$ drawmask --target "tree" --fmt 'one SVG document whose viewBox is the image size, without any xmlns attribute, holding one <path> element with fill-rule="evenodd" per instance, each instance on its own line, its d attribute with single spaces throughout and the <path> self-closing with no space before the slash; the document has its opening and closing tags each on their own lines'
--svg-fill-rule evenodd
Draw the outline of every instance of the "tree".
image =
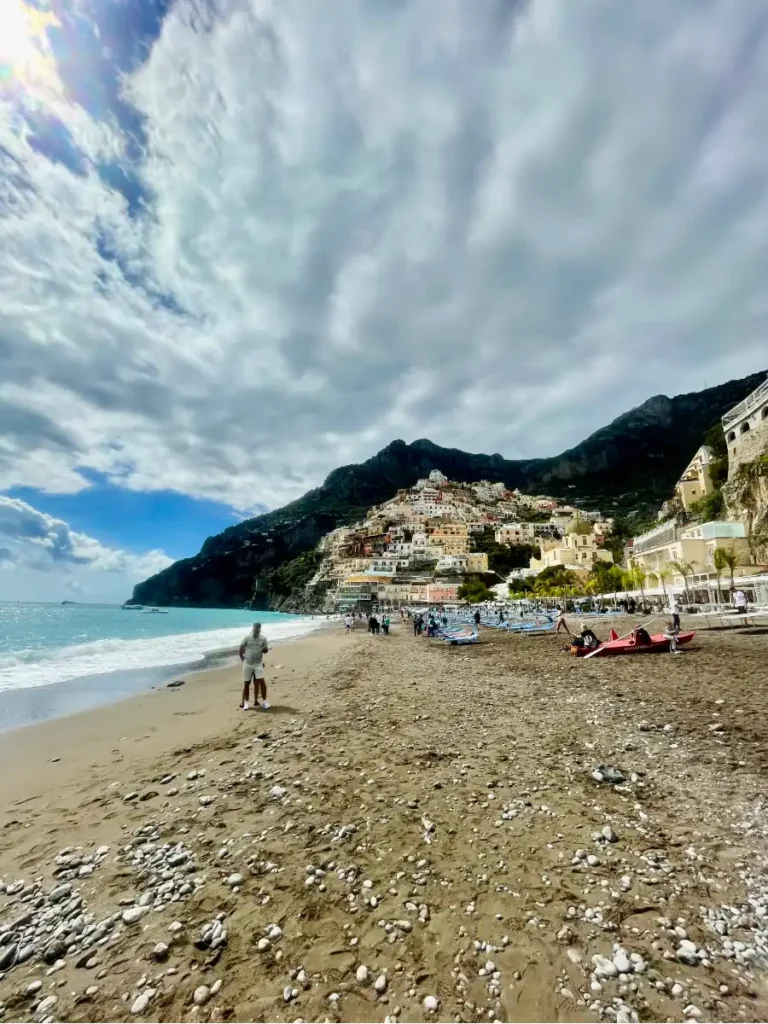
<svg viewBox="0 0 768 1024">
<path fill-rule="evenodd" d="M 668 564 L 656 569 L 656 574 L 663 589 L 665 600 L 665 604 L 669 603 L 666 585 L 666 581 L 672 577 L 673 571 Z"/>
<path fill-rule="evenodd" d="M 713 556 L 715 568 L 718 575 L 718 591 L 720 582 L 720 575 L 727 567 L 730 575 L 730 590 L 731 600 L 734 590 L 734 575 L 739 563 L 738 557 L 733 546 L 729 549 L 715 548 Z"/>
<path fill-rule="evenodd" d="M 668 565 L 673 570 L 681 575 L 684 580 L 685 597 L 687 605 L 691 603 L 691 599 L 688 584 L 688 576 L 694 576 L 696 562 L 671 561 Z"/>
<path fill-rule="evenodd" d="M 476 577 L 472 577 L 460 586 L 458 590 L 458 596 L 459 600 L 464 600 L 470 603 L 479 603 L 493 600 L 495 596 L 482 580 Z"/>
<path fill-rule="evenodd" d="M 647 574 L 640 566 L 632 565 L 624 575 L 624 581 L 626 589 L 640 589 L 642 602 L 645 604 L 644 586 L 647 579 Z"/>
</svg>

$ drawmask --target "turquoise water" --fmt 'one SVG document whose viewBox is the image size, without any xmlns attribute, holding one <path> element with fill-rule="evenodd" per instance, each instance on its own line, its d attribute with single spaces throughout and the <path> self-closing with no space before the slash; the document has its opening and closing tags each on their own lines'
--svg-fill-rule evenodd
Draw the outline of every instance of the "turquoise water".
<svg viewBox="0 0 768 1024">
<path fill-rule="evenodd" d="M 72 605 L 0 603 L 0 693 L 83 680 L 112 674 L 181 666 L 202 667 L 208 654 L 237 646 L 254 621 L 261 621 L 268 640 L 281 641 L 299 638 L 318 626 L 320 620 L 276 613 L 235 610 L 169 609 L 167 615 L 123 610 L 118 606 L 77 604 Z"/>
</svg>

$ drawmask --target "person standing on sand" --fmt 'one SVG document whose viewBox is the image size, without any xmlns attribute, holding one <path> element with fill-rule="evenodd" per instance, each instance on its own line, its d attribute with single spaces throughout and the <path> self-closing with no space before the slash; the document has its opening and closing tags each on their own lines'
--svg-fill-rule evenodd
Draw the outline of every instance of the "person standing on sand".
<svg viewBox="0 0 768 1024">
<path fill-rule="evenodd" d="M 243 668 L 243 685 L 241 710 L 249 710 L 249 696 L 250 684 L 253 679 L 254 687 L 254 708 L 261 706 L 263 710 L 268 710 L 271 706 L 267 699 L 267 690 L 264 678 L 263 655 L 269 651 L 266 639 L 261 632 L 261 623 L 254 623 L 251 633 L 245 637 L 240 646 L 239 653 Z M 263 700 L 259 706 L 259 698 L 260 694 Z"/>
<path fill-rule="evenodd" d="M 557 608 L 556 628 L 555 632 L 557 637 L 560 632 L 562 626 L 566 634 L 570 636 L 570 631 L 567 624 L 564 610 L 560 608 Z"/>
<path fill-rule="evenodd" d="M 353 627 L 354 621 L 351 615 L 348 613 L 345 618 L 345 633 L 350 633 Z"/>
<path fill-rule="evenodd" d="M 680 628 L 680 616 L 679 612 L 680 608 L 677 596 L 673 592 L 670 594 L 669 601 L 670 611 L 672 615 L 672 622 L 673 628 L 679 632 Z"/>
</svg>

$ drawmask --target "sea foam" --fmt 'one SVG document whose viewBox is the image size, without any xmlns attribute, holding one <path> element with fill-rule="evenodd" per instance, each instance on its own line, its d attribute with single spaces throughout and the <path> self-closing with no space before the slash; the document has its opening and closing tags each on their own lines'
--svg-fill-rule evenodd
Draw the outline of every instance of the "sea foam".
<svg viewBox="0 0 768 1024">
<path fill-rule="evenodd" d="M 202 667 L 208 654 L 235 648 L 248 631 L 243 625 L 204 631 L 137 639 L 106 639 L 49 649 L 6 652 L 0 655 L 0 691 L 46 685 L 111 672 L 165 666 L 187 665 Z M 265 623 L 264 631 L 268 642 L 295 640 L 320 627 L 322 620 L 307 618 L 297 618 L 287 622 Z"/>
</svg>

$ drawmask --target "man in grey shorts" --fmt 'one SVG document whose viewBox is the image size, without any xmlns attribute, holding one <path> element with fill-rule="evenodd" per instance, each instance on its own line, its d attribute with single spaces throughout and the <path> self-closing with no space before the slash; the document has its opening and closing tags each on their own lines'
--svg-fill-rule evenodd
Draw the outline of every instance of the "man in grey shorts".
<svg viewBox="0 0 768 1024">
<path fill-rule="evenodd" d="M 249 696 L 250 684 L 253 679 L 254 691 L 254 708 L 260 707 L 267 711 L 271 706 L 267 699 L 267 691 L 264 677 L 263 656 L 269 650 L 266 639 L 261 632 L 261 623 L 254 623 L 251 633 L 245 637 L 240 646 L 239 653 L 243 669 L 243 685 L 241 710 L 249 710 Z M 259 698 L 260 694 L 263 700 L 259 706 Z"/>
</svg>

